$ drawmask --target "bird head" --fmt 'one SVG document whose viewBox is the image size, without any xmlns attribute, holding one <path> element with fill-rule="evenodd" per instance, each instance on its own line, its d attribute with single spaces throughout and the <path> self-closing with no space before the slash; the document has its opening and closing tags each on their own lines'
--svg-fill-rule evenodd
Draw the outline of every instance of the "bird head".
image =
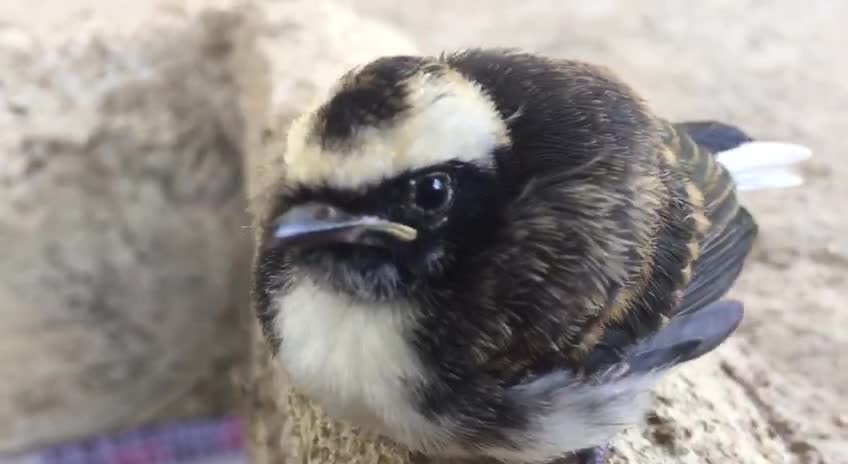
<svg viewBox="0 0 848 464">
<path fill-rule="evenodd" d="M 293 122 L 288 134 L 284 173 L 265 224 L 264 248 L 316 282 L 366 300 L 385 300 L 457 285 L 462 281 L 484 282 L 490 293 L 469 298 L 495 300 L 492 290 L 515 273 L 498 271 L 515 264 L 520 281 L 539 282 L 539 274 L 583 265 L 593 240 L 600 243 L 616 229 L 629 230 L 629 216 L 610 210 L 624 205 L 639 174 L 623 157 L 654 142 L 648 137 L 639 139 L 640 130 L 653 124 L 638 100 L 604 74 L 580 64 L 559 65 L 530 55 L 470 52 L 460 56 L 426 57 L 399 56 L 380 58 L 343 76 L 325 99 Z M 616 255 L 605 258 L 615 264 Z"/>
<path fill-rule="evenodd" d="M 374 62 L 343 77 L 329 99 L 294 122 L 289 133 L 283 191 L 276 198 L 277 205 L 268 221 L 265 246 L 284 249 L 291 264 L 322 283 L 364 299 L 383 299 L 402 296 L 448 274 L 454 263 L 482 250 L 497 224 L 504 196 L 497 170 L 496 152 L 510 148 L 507 125 L 481 87 L 434 59 L 411 57 L 389 57 Z"/>
</svg>

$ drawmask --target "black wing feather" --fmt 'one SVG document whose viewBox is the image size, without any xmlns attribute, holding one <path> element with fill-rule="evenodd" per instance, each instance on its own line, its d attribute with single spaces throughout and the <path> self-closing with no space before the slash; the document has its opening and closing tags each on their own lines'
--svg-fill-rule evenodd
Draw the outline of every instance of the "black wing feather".
<svg viewBox="0 0 848 464">
<path fill-rule="evenodd" d="M 689 121 L 673 124 L 677 129 L 688 134 L 696 144 L 705 148 L 714 153 L 729 150 L 735 148 L 744 143 L 753 141 L 753 138 L 739 128 L 728 124 L 715 121 Z"/>
<path fill-rule="evenodd" d="M 692 281 L 685 291 L 681 302 L 675 312 L 679 314 L 691 312 L 721 298 L 732 286 L 738 277 L 744 265 L 745 259 L 752 247 L 756 234 L 756 227 L 749 213 L 741 208 L 735 221 L 726 227 L 724 233 L 716 235 L 711 241 L 705 243 L 701 257 L 697 259 L 693 266 L 693 277 Z"/>
<path fill-rule="evenodd" d="M 743 318 L 743 306 L 739 301 L 725 300 L 700 307 L 698 311 L 675 315 L 668 324 L 656 333 L 640 341 L 628 354 L 625 359 L 631 371 L 640 372 L 666 368 L 695 359 L 715 349 L 735 331 Z"/>
</svg>

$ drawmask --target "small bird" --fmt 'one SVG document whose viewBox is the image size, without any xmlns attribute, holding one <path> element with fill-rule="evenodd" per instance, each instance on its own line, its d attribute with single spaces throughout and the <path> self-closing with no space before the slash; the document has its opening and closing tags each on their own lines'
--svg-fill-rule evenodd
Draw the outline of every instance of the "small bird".
<svg viewBox="0 0 848 464">
<path fill-rule="evenodd" d="M 254 296 L 258 317 L 275 356 L 295 387 L 336 418 L 385 435 L 415 451 L 433 456 L 493 458 L 506 463 L 545 463 L 575 455 L 584 462 L 604 462 L 605 444 L 625 427 L 638 423 L 649 407 L 652 388 L 671 368 L 714 350 L 735 330 L 742 317 L 742 303 L 722 299 L 740 273 L 758 230 L 753 217 L 738 201 L 737 191 L 800 185 L 795 165 L 811 156 L 807 147 L 789 143 L 756 141 L 732 125 L 710 121 L 669 122 L 653 114 L 639 96 L 604 67 L 507 49 L 471 49 L 435 56 L 394 56 L 379 58 L 342 76 L 327 98 L 291 123 L 283 166 L 259 221 L 260 241 L 255 261 Z"/>
</svg>

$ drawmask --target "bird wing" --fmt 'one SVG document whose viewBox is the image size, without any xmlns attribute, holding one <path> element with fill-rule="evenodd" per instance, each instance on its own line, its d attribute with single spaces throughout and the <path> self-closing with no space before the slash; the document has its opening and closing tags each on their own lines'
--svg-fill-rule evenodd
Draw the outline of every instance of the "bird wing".
<svg viewBox="0 0 848 464">
<path fill-rule="evenodd" d="M 731 287 L 740 273 L 757 233 L 757 226 L 749 212 L 739 204 L 736 192 L 736 184 L 730 171 L 719 160 L 716 154 L 732 149 L 753 140 L 738 128 L 717 122 L 684 122 L 668 126 L 669 131 L 674 131 L 669 138 L 669 143 L 686 175 L 703 197 L 703 211 L 709 222 L 708 228 L 698 243 L 699 254 L 692 264 L 691 280 L 673 314 L 686 313 L 698 310 L 722 297 Z"/>
<path fill-rule="evenodd" d="M 584 359 L 584 367 L 589 371 L 602 370 L 620 361 L 629 348 L 662 330 L 662 319 L 677 317 L 697 312 L 724 296 L 736 280 L 752 247 L 757 231 L 757 227 L 750 213 L 738 203 L 734 179 L 729 170 L 719 162 L 716 154 L 749 142 L 750 138 L 740 130 L 721 123 L 684 122 L 664 125 L 664 142 L 670 165 L 686 188 L 679 189 L 688 196 L 694 213 L 701 215 L 702 228 L 699 233 L 686 237 L 675 234 L 674 221 L 670 221 L 660 229 L 654 253 L 654 270 L 649 282 L 638 298 L 633 298 L 625 316 L 615 320 L 607 320 L 601 338 Z M 687 273 L 689 278 L 680 278 Z"/>
<path fill-rule="evenodd" d="M 743 317 L 743 306 L 741 302 L 730 300 L 722 300 L 700 307 L 695 311 L 676 314 L 664 327 L 652 335 L 641 340 L 629 350 L 624 360 L 628 367 L 628 372 L 646 372 L 669 367 L 695 359 L 715 349 L 735 331 Z"/>
<path fill-rule="evenodd" d="M 531 450 L 549 460 L 558 454 L 604 443 L 626 426 L 636 424 L 650 405 L 649 392 L 668 369 L 706 354 L 721 344 L 736 328 L 742 319 L 743 309 L 741 303 L 727 300 L 713 303 L 689 314 L 677 314 L 661 329 L 630 347 L 618 361 L 602 370 L 588 373 L 571 369 L 553 369 L 505 389 L 503 396 L 514 405 L 515 410 L 527 411 L 533 425 L 523 437 L 522 451 Z"/>
<path fill-rule="evenodd" d="M 676 309 L 678 313 L 694 311 L 721 297 L 732 285 L 739 274 L 756 236 L 757 228 L 752 216 L 738 203 L 736 192 L 742 190 L 772 189 L 797 186 L 803 183 L 800 174 L 794 171 L 794 167 L 811 156 L 810 150 L 802 145 L 778 142 L 756 141 L 737 127 L 714 121 L 691 121 L 670 125 L 668 130 L 673 147 L 687 174 L 703 195 L 705 214 L 710 222 L 710 228 L 700 242 L 700 256 L 693 264 L 692 279 Z"/>
<path fill-rule="evenodd" d="M 614 363 L 601 370 L 590 372 L 567 369 L 553 369 L 505 389 L 508 398 L 520 404 L 522 408 L 535 409 L 553 418 L 565 412 L 567 417 L 551 423 L 570 421 L 580 418 L 580 414 L 587 414 L 586 404 L 594 404 L 592 421 L 596 424 L 599 418 L 617 410 L 634 409 L 635 396 L 643 392 L 669 368 L 695 359 L 715 349 L 735 331 L 743 317 L 743 305 L 738 301 L 725 300 L 715 302 L 687 314 L 677 314 L 661 329 L 624 350 L 623 355 Z M 603 406 L 614 406 L 608 411 L 602 411 Z"/>
</svg>

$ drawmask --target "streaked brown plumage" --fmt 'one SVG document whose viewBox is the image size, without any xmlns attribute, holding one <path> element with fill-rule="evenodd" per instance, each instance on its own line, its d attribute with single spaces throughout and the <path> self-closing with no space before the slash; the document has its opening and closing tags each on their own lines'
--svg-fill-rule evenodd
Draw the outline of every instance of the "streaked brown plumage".
<svg viewBox="0 0 848 464">
<path fill-rule="evenodd" d="M 686 132 L 686 124 L 671 124 L 661 120 L 660 129 L 662 144 L 656 177 L 651 174 L 640 180 L 644 187 L 637 187 L 642 193 L 655 192 L 652 197 L 659 220 L 649 239 L 638 246 L 642 268 L 630 270 L 627 278 L 632 284 L 621 290 L 610 306 L 597 320 L 577 330 L 582 336 L 577 348 L 577 357 L 594 349 L 596 341 L 601 341 L 600 351 L 620 342 L 622 330 L 636 339 L 660 328 L 673 314 L 695 309 L 721 296 L 738 276 L 756 233 L 756 226 L 751 216 L 738 202 L 734 182 L 728 170 L 717 161 L 714 153 L 705 147 L 696 144 Z M 607 330 L 614 332 L 607 337 L 608 343 L 603 342 Z"/>
<path fill-rule="evenodd" d="M 497 377 L 517 379 L 539 369 L 546 370 L 556 365 L 579 369 L 589 367 L 587 360 L 596 348 L 595 359 L 612 353 L 659 329 L 673 314 L 713 300 L 725 292 L 740 271 L 757 229 L 751 217 L 739 204 L 731 176 L 706 147 L 697 145 L 685 131 L 687 124 L 673 125 L 653 115 L 645 107 L 637 107 L 644 122 L 633 137 L 644 141 L 641 148 L 602 160 L 592 159 L 581 174 L 587 181 L 551 189 L 551 204 L 531 196 L 532 204 L 515 206 L 516 216 L 507 219 L 507 233 L 519 238 L 514 241 L 497 240 L 503 249 L 486 256 L 493 261 L 511 262 L 514 276 L 506 265 L 491 264 L 478 267 L 490 270 L 491 276 L 482 274 L 478 301 L 489 301 L 495 313 L 505 299 L 498 289 L 524 287 L 537 294 L 552 291 L 548 271 L 559 263 L 564 280 L 582 274 L 589 266 L 598 268 L 588 274 L 607 281 L 588 286 L 582 281 L 572 286 L 564 282 L 552 287 L 563 293 L 553 298 L 569 311 L 567 321 L 556 321 L 556 338 L 532 332 L 510 333 L 506 339 L 491 338 L 474 347 L 480 363 Z M 565 254 L 559 237 L 563 231 L 586 238 L 602 237 L 598 246 L 586 248 L 587 253 Z M 594 85 L 607 85 L 611 80 L 604 71 L 587 65 L 562 62 L 562 73 L 572 73 L 571 66 L 586 71 L 588 79 L 595 79 Z M 518 241 L 552 247 L 545 259 L 525 255 L 525 248 L 516 246 Z M 585 214 L 571 221 L 552 211 L 564 208 Z M 560 218 L 547 224 L 531 218 Z M 727 285 L 710 287 L 717 278 Z M 698 291 L 686 299 L 689 286 Z M 696 261 L 703 252 L 705 266 Z"/>
</svg>

